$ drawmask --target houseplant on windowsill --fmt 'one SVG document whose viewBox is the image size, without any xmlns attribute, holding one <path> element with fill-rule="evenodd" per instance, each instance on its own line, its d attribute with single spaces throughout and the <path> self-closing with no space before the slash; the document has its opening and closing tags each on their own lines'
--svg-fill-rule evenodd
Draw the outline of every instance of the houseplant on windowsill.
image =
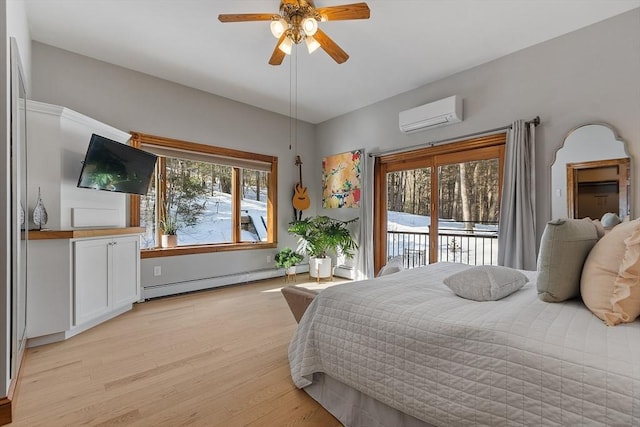
<svg viewBox="0 0 640 427">
<path fill-rule="evenodd" d="M 160 221 L 161 237 L 161 248 L 172 248 L 177 246 L 177 224 L 176 219 L 169 217 Z"/>
<path fill-rule="evenodd" d="M 346 221 L 331 218 L 327 216 L 316 216 L 290 222 L 288 232 L 299 237 L 299 249 L 309 255 L 310 276 L 318 279 L 332 276 L 332 256 L 343 255 L 349 259 L 353 257 L 354 251 L 358 249 L 358 245 L 351 233 L 349 225 L 359 220 L 356 218 Z"/>
<path fill-rule="evenodd" d="M 295 266 L 299 263 L 304 259 L 303 255 L 296 252 L 289 248 L 284 248 L 276 254 L 274 258 L 276 267 L 279 268 L 285 268 L 285 274 L 290 275 L 295 274 L 296 271 Z"/>
</svg>

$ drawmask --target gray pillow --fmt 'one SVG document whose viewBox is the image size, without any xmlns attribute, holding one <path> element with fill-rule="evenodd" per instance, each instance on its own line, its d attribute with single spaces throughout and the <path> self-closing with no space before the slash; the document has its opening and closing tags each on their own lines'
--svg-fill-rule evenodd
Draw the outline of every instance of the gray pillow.
<svg viewBox="0 0 640 427">
<path fill-rule="evenodd" d="M 598 240 L 597 228 L 589 218 L 584 219 L 558 219 L 548 222 L 542 236 L 537 266 L 538 274 L 537 282 L 538 298 L 546 302 L 560 302 L 577 297 L 580 292 L 580 280 L 584 263 L 590 251 Z"/>
<path fill-rule="evenodd" d="M 476 266 L 454 274 L 444 279 L 444 283 L 457 295 L 463 298 L 478 301 L 493 301 L 498 300 L 507 296 L 518 290 L 528 282 L 528 278 L 521 272 L 511 268 L 499 266 Z"/>
</svg>

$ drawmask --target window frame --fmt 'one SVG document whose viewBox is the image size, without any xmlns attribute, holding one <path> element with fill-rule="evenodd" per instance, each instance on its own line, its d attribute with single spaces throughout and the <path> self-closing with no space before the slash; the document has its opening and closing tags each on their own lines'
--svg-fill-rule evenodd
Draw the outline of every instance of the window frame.
<svg viewBox="0 0 640 427">
<path fill-rule="evenodd" d="M 191 142 L 132 131 L 130 146 L 144 150 L 145 145 L 163 148 L 193 152 L 224 158 L 231 162 L 237 160 L 241 166 L 232 166 L 233 216 L 233 233 L 234 242 L 214 243 L 198 245 L 186 245 L 173 248 L 164 248 L 156 247 L 141 250 L 141 258 L 150 258 L 183 255 L 246 250 L 264 249 L 277 247 L 277 175 L 278 157 Z M 254 161 L 270 164 L 270 168 L 268 171 L 267 222 L 267 242 L 240 242 L 240 208 L 241 198 L 240 193 L 241 171 L 246 163 Z M 129 200 L 129 220 L 130 226 L 140 226 L 140 196 L 132 194 Z M 156 188 L 156 204 L 162 199 L 163 189 Z"/>
<path fill-rule="evenodd" d="M 373 233 L 374 259 L 374 269 L 376 273 L 386 264 L 387 233 L 387 173 L 413 169 L 431 167 L 431 197 L 430 216 L 437 229 L 438 205 L 438 166 L 455 163 L 495 158 L 499 158 L 499 199 L 502 193 L 504 169 L 504 161 L 507 133 L 500 133 L 439 145 L 380 156 L 375 159 L 374 172 L 374 210 Z M 429 241 L 430 247 L 436 247 L 437 234 L 430 232 Z M 430 251 L 430 263 L 437 262 L 437 251 Z"/>
</svg>

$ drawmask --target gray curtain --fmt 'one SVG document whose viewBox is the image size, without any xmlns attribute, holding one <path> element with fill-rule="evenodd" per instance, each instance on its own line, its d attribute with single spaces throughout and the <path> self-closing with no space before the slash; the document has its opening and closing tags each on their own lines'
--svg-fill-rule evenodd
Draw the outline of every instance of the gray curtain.
<svg viewBox="0 0 640 427">
<path fill-rule="evenodd" d="M 365 154 L 363 149 L 361 170 L 362 184 L 358 242 L 359 246 L 355 261 L 356 273 L 356 280 L 363 280 L 373 277 L 373 211 L 374 191 L 373 187 L 374 183 L 374 167 L 375 159 Z"/>
<path fill-rule="evenodd" d="M 522 119 L 512 123 L 512 127 L 508 134 L 505 157 L 504 177 L 500 213 L 500 226 L 498 242 L 498 264 L 513 268 L 528 270 L 536 270 L 536 240 L 535 207 L 535 127 L 533 123 L 527 125 Z"/>
</svg>

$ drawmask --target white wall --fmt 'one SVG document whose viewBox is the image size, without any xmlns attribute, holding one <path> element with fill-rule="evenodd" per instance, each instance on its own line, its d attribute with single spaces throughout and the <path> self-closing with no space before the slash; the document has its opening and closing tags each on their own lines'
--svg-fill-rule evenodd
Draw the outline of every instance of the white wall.
<svg viewBox="0 0 640 427">
<path fill-rule="evenodd" d="M 298 174 L 295 164 L 295 152 L 289 149 L 289 118 L 227 99 L 35 42 L 32 47 L 33 57 L 33 99 L 66 107 L 124 131 L 136 131 L 195 142 L 278 156 L 278 234 L 279 246 L 295 246 L 296 240 L 286 233 L 287 223 L 293 219 L 291 204 L 292 190 Z M 156 285 L 222 276 L 273 267 L 273 261 L 267 264 L 266 255 L 274 256 L 275 250 L 228 252 L 145 259 L 141 262 L 141 279 L 143 286 Z M 299 122 L 299 153 L 305 160 L 312 155 L 314 127 L 307 123 Z M 161 266 L 162 276 L 153 277 L 153 266 Z M 29 144 L 46 144 L 45 140 L 31 140 Z M 305 161 L 303 174 L 307 177 L 309 167 Z M 289 79 L 288 73 L 283 73 L 283 78 Z"/>
<path fill-rule="evenodd" d="M 316 134 L 319 157 L 364 147 L 367 152 L 399 148 L 500 127 L 519 119 L 530 119 L 539 114 L 543 124 L 536 129 L 536 189 L 538 236 L 542 234 L 545 224 L 550 218 L 550 168 L 556 151 L 560 147 L 567 132 L 582 124 L 595 121 L 606 122 L 614 126 L 621 137 L 627 141 L 629 153 L 635 158 L 633 165 L 633 216 L 640 216 L 639 178 L 640 150 L 640 8 L 566 35 L 529 48 L 394 97 L 318 125 Z M 402 134 L 398 129 L 398 112 L 455 94 L 464 98 L 464 119 L 462 123 L 409 135 Z M 330 215 L 347 218 L 354 216 L 353 212 L 326 211 Z"/>
<path fill-rule="evenodd" d="M 26 11 L 26 6 L 24 0 L 6 0 L 8 22 L 7 20 L 7 34 L 16 39 L 20 53 L 22 65 L 25 75 L 25 85 L 29 92 L 31 76 L 31 40 Z"/>
</svg>

